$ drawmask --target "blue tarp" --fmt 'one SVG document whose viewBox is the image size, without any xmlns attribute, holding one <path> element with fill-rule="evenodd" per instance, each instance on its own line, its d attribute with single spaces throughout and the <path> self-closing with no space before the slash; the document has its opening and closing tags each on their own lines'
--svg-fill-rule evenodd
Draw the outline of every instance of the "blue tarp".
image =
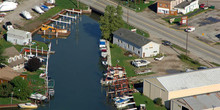
<svg viewBox="0 0 220 110">
<path fill-rule="evenodd" d="M 105 42 L 100 41 L 100 45 L 105 45 Z"/>
</svg>

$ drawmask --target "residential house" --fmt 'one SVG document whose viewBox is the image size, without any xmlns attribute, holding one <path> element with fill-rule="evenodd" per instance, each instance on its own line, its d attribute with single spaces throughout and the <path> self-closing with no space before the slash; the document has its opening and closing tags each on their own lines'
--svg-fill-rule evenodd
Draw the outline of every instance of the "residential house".
<svg viewBox="0 0 220 110">
<path fill-rule="evenodd" d="M 207 69 L 177 74 L 164 76 L 158 77 L 153 77 L 144 79 L 143 92 L 143 94 L 147 96 L 153 100 L 159 97 L 162 99 L 163 104 L 165 104 L 165 106 L 171 110 L 180 110 L 175 107 L 181 107 L 179 106 L 174 106 L 174 104 L 177 100 L 182 99 L 186 100 L 191 99 L 188 97 L 196 97 L 199 95 L 212 93 L 220 91 L 220 79 L 219 81 L 220 73 L 220 68 L 210 68 L 212 69 Z M 216 104 L 212 104 L 216 106 L 219 105 L 219 104 L 220 103 Z M 183 106 L 186 108 L 190 108 L 191 107 Z M 188 100 L 192 102 L 194 101 L 192 100 Z M 210 106 L 207 106 L 208 110 Z M 218 98 L 220 98 L 219 95 Z M 208 103 L 211 104 L 211 103 L 212 102 Z M 194 103 L 189 103 L 192 104 Z M 196 110 L 198 109 L 193 109 Z"/>
<path fill-rule="evenodd" d="M 198 8 L 199 8 L 198 1 L 199 0 L 158 0 L 157 5 L 157 13 L 161 14 L 172 15 L 177 15 L 177 13 L 185 14 L 194 10 Z"/>
<path fill-rule="evenodd" d="M 23 54 L 21 54 L 17 51 L 15 47 L 11 46 L 13 47 L 6 48 L 3 53 L 2 55 L 5 56 L 10 57 L 7 59 L 8 65 L 8 66 L 12 68 L 14 70 L 19 70 L 24 68 L 24 64 L 25 60 L 23 56 L 21 55 Z"/>
<path fill-rule="evenodd" d="M 2 83 L 10 81 L 14 78 L 18 76 L 23 77 L 21 78 L 25 79 L 28 77 L 25 75 L 23 75 L 14 71 L 14 70 L 7 66 L 3 66 L 5 67 L 1 67 L 0 70 L 0 84 L 2 84 Z"/>
<path fill-rule="evenodd" d="M 32 34 L 29 32 L 21 30 L 15 29 L 9 29 L 11 30 L 7 31 L 7 41 L 10 42 L 14 44 L 22 45 L 26 45 L 32 42 Z"/>
<path fill-rule="evenodd" d="M 121 28 L 114 32 L 113 33 L 113 44 L 116 44 L 121 47 L 143 58 L 144 57 L 149 57 L 154 56 L 158 54 L 159 54 L 160 46 L 160 44 L 158 44 L 148 39 L 147 38 L 129 30 L 122 28 Z"/>
</svg>

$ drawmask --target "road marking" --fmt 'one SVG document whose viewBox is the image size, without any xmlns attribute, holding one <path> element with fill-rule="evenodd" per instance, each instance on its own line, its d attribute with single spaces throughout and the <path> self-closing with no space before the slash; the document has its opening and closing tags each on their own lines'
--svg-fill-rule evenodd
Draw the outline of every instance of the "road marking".
<svg viewBox="0 0 220 110">
<path fill-rule="evenodd" d="M 134 19 L 135 21 L 140 23 L 143 24 L 144 24 L 161 32 L 169 35 L 174 38 L 179 39 L 181 41 L 185 42 L 185 40 L 181 39 L 180 38 L 169 33 L 165 31 L 155 27 L 152 25 L 148 24 L 145 22 L 138 20 L 138 19 L 131 16 L 129 16 L 129 17 Z M 199 47 L 196 45 L 189 42 L 188 41 L 189 44 L 204 51 L 205 52 L 213 55 L 219 58 L 220 58 L 220 56 L 219 55 L 204 49 Z M 96 3 L 97 3 L 105 7 L 106 7 L 106 5 L 100 2 L 96 1 Z M 112 3 L 113 4 L 117 5 L 117 4 L 111 1 L 107 0 L 105 0 Z M 127 16 L 127 14 L 122 14 L 125 16 Z"/>
</svg>

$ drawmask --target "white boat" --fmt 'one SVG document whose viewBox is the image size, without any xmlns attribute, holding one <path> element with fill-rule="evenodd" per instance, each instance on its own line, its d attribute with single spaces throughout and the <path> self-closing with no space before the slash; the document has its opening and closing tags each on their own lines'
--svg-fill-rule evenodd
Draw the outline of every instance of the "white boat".
<svg viewBox="0 0 220 110">
<path fill-rule="evenodd" d="M 106 41 L 104 39 L 100 39 L 99 47 L 101 48 L 106 47 Z"/>
<path fill-rule="evenodd" d="M 150 62 L 146 60 L 140 59 L 134 59 L 136 60 L 132 61 L 132 65 L 136 66 L 137 67 L 145 66 L 149 64 Z"/>
<path fill-rule="evenodd" d="M 51 97 L 53 97 L 55 94 L 55 90 L 53 89 L 49 89 L 48 92 Z"/>
<path fill-rule="evenodd" d="M 119 108 L 123 108 L 129 105 L 131 105 L 135 104 L 135 102 L 132 102 L 128 103 L 116 104 L 116 107 Z"/>
<path fill-rule="evenodd" d="M 24 104 L 19 104 L 17 105 L 21 108 L 30 109 L 34 109 L 38 108 L 37 104 L 27 103 L 22 103 Z"/>
<path fill-rule="evenodd" d="M 21 13 L 27 20 L 32 19 L 32 16 L 31 15 L 28 11 L 24 10 L 26 11 L 22 11 Z"/>
<path fill-rule="evenodd" d="M 120 97 L 116 97 L 112 99 L 115 101 L 122 99 L 130 99 L 134 97 L 132 96 L 125 96 L 127 95 Z"/>
<path fill-rule="evenodd" d="M 4 2 L 0 4 L 0 12 L 11 11 L 15 9 L 16 9 L 18 4 L 13 2 L 4 1 Z"/>
<path fill-rule="evenodd" d="M 39 7 L 39 6 L 35 6 L 33 9 L 38 13 L 41 14 L 45 12 Z"/>
<path fill-rule="evenodd" d="M 7 30 L 14 29 L 14 28 L 11 22 L 9 22 L 11 21 L 7 22 L 6 21 L 5 26 Z"/>
<path fill-rule="evenodd" d="M 130 99 L 118 99 L 120 100 L 116 100 L 115 102 L 116 106 L 118 104 L 122 104 L 126 103 L 130 101 Z"/>
<path fill-rule="evenodd" d="M 35 94 L 31 94 L 30 98 L 32 99 L 39 100 L 43 100 L 47 99 L 47 97 L 43 95 L 38 93 L 33 93 Z"/>
</svg>

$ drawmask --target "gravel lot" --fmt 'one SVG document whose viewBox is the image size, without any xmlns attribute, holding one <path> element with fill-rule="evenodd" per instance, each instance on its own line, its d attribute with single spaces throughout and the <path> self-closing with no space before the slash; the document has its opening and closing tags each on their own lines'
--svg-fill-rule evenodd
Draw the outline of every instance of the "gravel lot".
<svg viewBox="0 0 220 110">
<path fill-rule="evenodd" d="M 16 24 L 20 26 L 25 26 L 23 25 L 29 21 L 27 20 L 26 20 L 22 17 L 20 15 L 21 12 L 25 10 L 29 12 L 30 12 L 33 17 L 33 19 L 38 16 L 40 15 L 38 14 L 31 9 L 36 5 L 41 5 L 39 4 L 44 3 L 45 0 L 23 0 L 21 1 L 20 1 L 18 6 L 14 11 L 8 12 L 2 24 L 3 24 L 8 21 L 10 21 L 14 24 Z"/>
</svg>

